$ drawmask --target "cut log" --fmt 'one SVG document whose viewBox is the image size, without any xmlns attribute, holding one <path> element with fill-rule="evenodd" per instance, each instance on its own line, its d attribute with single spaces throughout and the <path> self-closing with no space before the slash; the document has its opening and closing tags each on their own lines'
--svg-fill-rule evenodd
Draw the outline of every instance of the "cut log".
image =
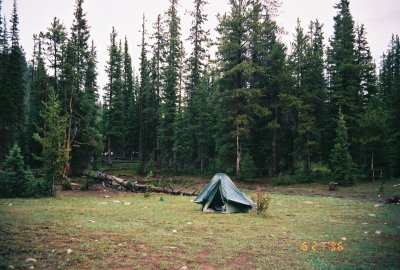
<svg viewBox="0 0 400 270">
<path fill-rule="evenodd" d="M 150 192 L 163 193 L 172 195 L 195 196 L 197 195 L 197 189 L 192 192 L 185 192 L 181 190 L 177 191 L 170 189 L 158 187 L 150 185 L 134 183 L 130 185 L 128 181 L 122 178 L 106 174 L 101 172 L 90 172 L 84 171 L 84 175 L 108 182 L 108 184 L 112 186 L 115 185 L 124 187 L 125 189 L 140 192 Z"/>
</svg>

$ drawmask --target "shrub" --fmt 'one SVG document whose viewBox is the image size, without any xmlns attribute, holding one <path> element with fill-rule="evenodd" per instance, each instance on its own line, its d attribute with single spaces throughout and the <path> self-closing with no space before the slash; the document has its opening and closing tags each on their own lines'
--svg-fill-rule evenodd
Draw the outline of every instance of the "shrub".
<svg viewBox="0 0 400 270">
<path fill-rule="evenodd" d="M 72 190 L 72 184 L 70 179 L 66 179 L 62 181 L 62 190 Z"/>
<path fill-rule="evenodd" d="M 292 177 L 288 176 L 279 176 L 274 178 L 273 177 L 272 184 L 276 186 L 287 186 L 295 183 Z"/>
<path fill-rule="evenodd" d="M 126 188 L 129 190 L 133 191 L 133 185 L 132 181 L 129 180 L 126 185 Z"/>
<path fill-rule="evenodd" d="M 257 214 L 260 214 L 265 213 L 268 208 L 270 203 L 271 197 L 266 194 L 262 191 L 260 187 L 257 187 L 257 189 L 255 193 L 251 195 L 252 200 L 256 203 L 256 210 Z"/>
</svg>

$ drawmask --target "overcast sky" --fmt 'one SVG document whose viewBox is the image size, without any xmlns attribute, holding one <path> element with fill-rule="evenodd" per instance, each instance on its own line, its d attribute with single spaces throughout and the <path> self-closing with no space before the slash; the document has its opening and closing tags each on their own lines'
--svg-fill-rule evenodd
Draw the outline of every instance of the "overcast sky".
<svg viewBox="0 0 400 270">
<path fill-rule="evenodd" d="M 148 33 L 158 14 L 163 13 L 168 9 L 169 0 L 141 0 L 137 1 L 127 0 L 86 0 L 84 4 L 84 10 L 87 14 L 88 23 L 91 28 L 91 36 L 98 50 L 98 59 L 99 85 L 101 90 L 108 80 L 104 71 L 107 59 L 107 47 L 109 43 L 109 36 L 112 26 L 115 26 L 121 39 L 127 36 L 136 71 L 138 66 L 140 35 L 139 31 L 143 13 L 146 13 Z M 367 36 L 375 61 L 379 64 L 382 53 L 386 51 L 392 34 L 400 34 L 400 5 L 399 0 L 350 0 L 350 8 L 355 22 L 366 24 Z M 20 21 L 20 33 L 21 43 L 29 60 L 31 58 L 33 44 L 32 35 L 41 31 L 46 31 L 54 17 L 58 17 L 66 26 L 69 31 L 73 18 L 74 0 L 18 0 L 18 10 Z M 288 45 L 293 39 L 293 34 L 297 18 L 301 20 L 305 29 L 310 21 L 317 18 L 324 24 L 325 44 L 333 32 L 333 18 L 336 12 L 333 6 L 340 0 L 282 0 L 282 6 L 277 20 L 279 25 L 284 28 L 287 34 L 281 38 Z M 211 36 L 216 37 L 215 28 L 217 24 L 216 14 L 221 14 L 229 10 L 228 0 L 210 0 L 205 10 L 209 17 L 206 28 L 211 29 Z M 185 40 L 188 36 L 191 19 L 187 11 L 192 10 L 193 6 L 192 0 L 179 0 L 180 7 L 179 14 L 182 19 L 182 36 Z M 12 0 L 3 0 L 3 12 L 9 21 L 12 8 Z"/>
</svg>

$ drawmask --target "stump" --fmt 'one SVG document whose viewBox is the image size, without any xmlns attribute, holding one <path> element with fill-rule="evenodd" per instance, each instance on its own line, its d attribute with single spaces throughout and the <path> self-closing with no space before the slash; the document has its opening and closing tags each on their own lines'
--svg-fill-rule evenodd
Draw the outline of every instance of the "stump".
<svg viewBox="0 0 400 270">
<path fill-rule="evenodd" d="M 336 191 L 337 189 L 338 183 L 334 182 L 330 182 L 329 185 L 329 191 Z"/>
</svg>

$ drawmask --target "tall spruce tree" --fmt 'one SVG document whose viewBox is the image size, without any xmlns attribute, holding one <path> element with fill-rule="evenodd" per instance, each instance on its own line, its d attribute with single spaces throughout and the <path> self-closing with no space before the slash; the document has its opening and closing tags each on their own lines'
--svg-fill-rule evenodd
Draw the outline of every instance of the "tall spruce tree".
<svg viewBox="0 0 400 270">
<path fill-rule="evenodd" d="M 177 14 L 178 2 L 177 0 L 170 0 L 170 6 L 167 13 L 168 19 L 168 33 L 167 50 L 166 65 L 163 71 L 163 101 L 161 110 L 160 135 L 160 146 L 162 153 L 162 160 L 170 167 L 172 167 L 173 163 L 174 125 L 177 108 L 177 96 L 179 84 L 179 73 L 181 60 L 180 23 L 180 19 Z"/>
<path fill-rule="evenodd" d="M 131 56 L 129 52 L 129 47 L 127 38 L 125 37 L 124 47 L 123 52 L 123 65 L 122 86 L 122 90 L 124 98 L 124 112 L 125 120 L 124 124 L 125 128 L 124 133 L 124 139 L 125 143 L 124 150 L 131 155 L 134 150 L 134 145 L 137 145 L 138 141 L 137 136 L 135 136 L 135 131 L 136 127 L 131 128 L 131 121 L 133 115 L 133 119 L 134 118 L 136 103 L 137 96 L 135 87 L 134 82 L 133 73 L 132 60 Z M 130 114 L 133 113 L 132 117 Z"/>
<path fill-rule="evenodd" d="M 328 89 L 329 107 L 330 112 L 328 116 L 331 121 L 325 128 L 330 131 L 330 135 L 326 136 L 329 141 L 325 145 L 329 145 L 333 140 L 334 123 L 332 121 L 335 117 L 339 108 L 341 108 L 346 122 L 349 128 L 350 148 L 351 155 L 355 155 L 359 152 L 356 136 L 358 114 L 362 109 L 362 98 L 359 89 L 359 66 L 358 68 L 355 48 L 356 42 L 353 17 L 350 12 L 350 4 L 348 0 L 340 0 L 335 7 L 338 11 L 334 19 L 334 34 L 330 41 L 330 45 L 327 54 Z"/>
<path fill-rule="evenodd" d="M 254 1 L 252 10 L 251 23 L 252 27 L 250 44 L 252 64 L 255 70 L 252 76 L 252 86 L 256 89 L 260 89 L 261 95 L 259 99 L 261 107 L 264 112 L 259 115 L 256 119 L 252 133 L 252 141 L 258 141 L 258 144 L 253 144 L 251 148 L 251 153 L 255 159 L 257 168 L 268 168 L 269 174 L 273 176 L 278 174 L 280 170 L 281 148 L 281 141 L 284 137 L 282 123 L 282 102 L 279 96 L 291 87 L 291 75 L 288 69 L 286 53 L 286 47 L 278 39 L 278 35 L 280 30 L 273 18 L 276 8 L 276 3 L 270 2 Z M 268 151 L 272 155 L 265 155 Z"/>
<path fill-rule="evenodd" d="M 87 103 L 88 99 L 85 90 L 86 78 L 89 59 L 91 54 L 89 45 L 90 33 L 86 15 L 83 10 L 83 6 L 84 0 L 76 0 L 75 4 L 74 19 L 71 28 L 70 38 L 66 44 L 61 69 L 61 78 L 59 84 L 60 91 L 64 97 L 64 103 L 65 111 L 68 116 L 68 126 L 66 132 L 65 148 L 72 150 L 64 152 L 67 156 L 65 158 L 66 162 L 63 168 L 63 176 L 66 177 L 71 173 L 71 165 L 69 161 L 74 165 L 73 173 L 80 173 L 88 165 L 91 158 L 91 154 L 86 153 L 87 149 L 85 146 L 93 144 L 92 138 L 96 136 L 88 127 L 87 122 L 96 117 L 91 114 L 95 111 L 90 109 L 86 110 L 83 107 L 87 106 L 80 103 Z M 94 99 L 90 107 L 95 107 Z"/>
<path fill-rule="evenodd" d="M 353 184 L 352 171 L 354 166 L 352 158 L 349 152 L 349 142 L 346 124 L 345 120 L 340 108 L 337 119 L 337 123 L 335 143 L 331 152 L 330 161 L 330 166 L 332 170 L 333 177 L 342 185 L 349 185 Z"/>
<path fill-rule="evenodd" d="M 104 98 L 106 105 L 106 144 L 108 152 L 109 162 L 111 162 L 111 153 L 122 155 L 123 151 L 124 141 L 124 95 L 122 87 L 122 57 L 120 47 L 117 40 L 117 32 L 113 26 L 110 36 L 110 44 L 108 49 L 109 53 L 109 60 L 107 63 L 106 71 L 108 75 L 109 81 L 105 89 L 106 93 Z"/>
<path fill-rule="evenodd" d="M 47 46 L 47 52 L 46 52 L 49 63 L 49 66 L 52 70 L 51 74 L 52 78 L 52 85 L 56 92 L 60 94 L 65 94 L 63 93 L 59 93 L 58 87 L 63 58 L 63 54 L 65 49 L 65 44 L 67 40 L 67 35 L 65 27 L 56 16 L 45 34 L 46 41 L 45 42 Z M 65 98 L 64 96 L 59 98 Z"/>
<path fill-rule="evenodd" d="M 17 1 L 14 0 L 10 23 L 11 23 L 10 31 L 10 38 L 11 44 L 8 44 L 7 30 L 4 19 L 3 22 L 4 25 L 2 38 L 3 42 L 2 46 L 1 67 L 1 80 L 2 85 L 0 88 L 0 160 L 0 169 L 6 153 L 12 142 L 16 140 L 21 129 L 24 117 L 24 104 L 25 84 L 24 75 L 26 68 L 25 58 L 19 43 L 19 18 L 17 10 Z"/>
<path fill-rule="evenodd" d="M 44 120 L 41 116 L 40 118 L 40 113 L 42 109 L 43 103 L 47 100 L 48 94 L 48 78 L 45 65 L 45 62 L 43 58 L 43 34 L 38 35 L 40 36 L 34 35 L 34 58 L 33 62 L 35 63 L 32 67 L 33 70 L 32 75 L 32 79 L 28 110 L 27 111 L 28 124 L 27 131 L 27 142 L 26 149 L 27 153 L 30 153 L 27 159 L 31 165 L 36 165 L 35 162 L 32 162 L 32 155 L 40 156 L 41 151 L 41 147 L 39 143 L 33 139 L 33 134 L 45 129 Z"/>
<path fill-rule="evenodd" d="M 356 62 L 358 66 L 359 70 L 359 93 L 362 99 L 362 103 L 364 107 L 376 96 L 377 92 L 377 83 L 376 66 L 372 57 L 369 45 L 366 37 L 366 33 L 365 26 L 362 24 L 356 27 Z"/>
<path fill-rule="evenodd" d="M 85 78 L 83 88 L 80 94 L 76 109 L 78 130 L 75 139 L 72 158 L 71 162 L 72 166 L 72 172 L 75 174 L 79 174 L 90 166 L 96 165 L 94 163 L 99 156 L 99 152 L 102 151 L 102 146 L 97 119 L 99 107 L 96 103 L 98 99 L 97 72 L 97 57 L 96 48 L 93 41 L 86 62 Z"/>
<path fill-rule="evenodd" d="M 139 138 L 139 153 L 141 173 L 145 173 L 144 162 L 150 153 L 152 153 L 156 145 L 156 125 L 158 116 L 157 113 L 157 97 L 156 90 L 151 83 L 151 76 L 150 63 L 147 57 L 148 52 L 146 38 L 145 18 L 143 14 L 142 33 L 141 51 L 140 62 L 140 84 L 138 100 L 139 106 L 139 121 L 140 125 Z"/>
<path fill-rule="evenodd" d="M 390 134 L 386 152 L 390 161 L 389 163 L 388 170 L 389 174 L 396 175 L 400 175 L 400 171 L 399 167 L 400 161 L 400 125 L 399 121 L 400 117 L 400 39 L 398 35 L 393 35 L 389 44 L 389 48 L 382 58 L 382 63 L 380 71 L 380 95 L 384 103 L 384 107 L 387 111 L 389 116 L 388 122 L 389 124 Z"/>
<path fill-rule="evenodd" d="M 155 103 L 156 113 L 157 117 L 154 124 L 156 127 L 156 139 L 155 154 L 153 158 L 158 161 L 161 161 L 160 142 L 160 132 L 161 100 L 163 85 L 163 72 L 165 64 L 166 46 L 167 41 L 166 38 L 166 34 L 164 30 L 161 15 L 158 15 L 156 21 L 153 26 L 154 32 L 151 38 L 153 40 L 152 49 L 152 57 L 150 65 L 151 67 L 151 83 L 156 95 L 156 105 Z"/>
<path fill-rule="evenodd" d="M 207 16 L 204 12 L 204 6 L 208 3 L 203 0 L 194 0 L 194 10 L 190 13 L 193 18 L 190 33 L 189 40 L 192 44 L 193 48 L 188 60 L 188 80 L 186 88 L 188 112 L 192 129 L 192 139 L 193 147 L 191 151 L 192 155 L 190 155 L 195 162 L 203 172 L 208 150 L 211 139 L 210 133 L 207 131 L 210 123 L 204 120 L 209 118 L 210 108 L 205 108 L 209 103 L 207 99 L 208 78 L 206 69 L 207 61 L 207 48 L 209 45 L 210 41 L 208 37 L 209 31 L 204 30 L 204 25 L 207 21 Z"/>
<path fill-rule="evenodd" d="M 232 0 L 230 3 L 231 11 L 220 18 L 218 29 L 220 35 L 218 51 L 221 63 L 221 77 L 219 81 L 219 93 L 217 94 L 220 102 L 219 114 L 216 137 L 216 144 L 217 152 L 223 160 L 229 164 L 234 158 L 235 162 L 235 173 L 237 178 L 242 176 L 240 172 L 242 155 L 242 148 L 247 145 L 252 123 L 256 115 L 263 110 L 259 103 L 260 91 L 258 87 L 251 83 L 251 78 L 256 69 L 252 61 L 249 45 L 250 35 L 248 25 L 250 21 L 252 1 L 236 1 Z M 233 157 L 232 153 L 237 153 Z"/>
<path fill-rule="evenodd" d="M 294 91 L 295 95 L 301 102 L 297 108 L 298 113 L 297 135 L 294 142 L 297 147 L 297 151 L 303 158 L 306 164 L 305 168 L 307 173 L 311 173 L 311 161 L 316 158 L 319 148 L 318 144 L 323 124 L 325 95 L 325 87 L 323 49 L 322 25 L 316 20 L 315 22 L 311 21 L 309 28 L 309 34 L 305 36 L 301 28 L 297 27 L 297 42 L 292 45 L 294 49 L 291 58 L 291 64 L 295 80 Z"/>
</svg>

